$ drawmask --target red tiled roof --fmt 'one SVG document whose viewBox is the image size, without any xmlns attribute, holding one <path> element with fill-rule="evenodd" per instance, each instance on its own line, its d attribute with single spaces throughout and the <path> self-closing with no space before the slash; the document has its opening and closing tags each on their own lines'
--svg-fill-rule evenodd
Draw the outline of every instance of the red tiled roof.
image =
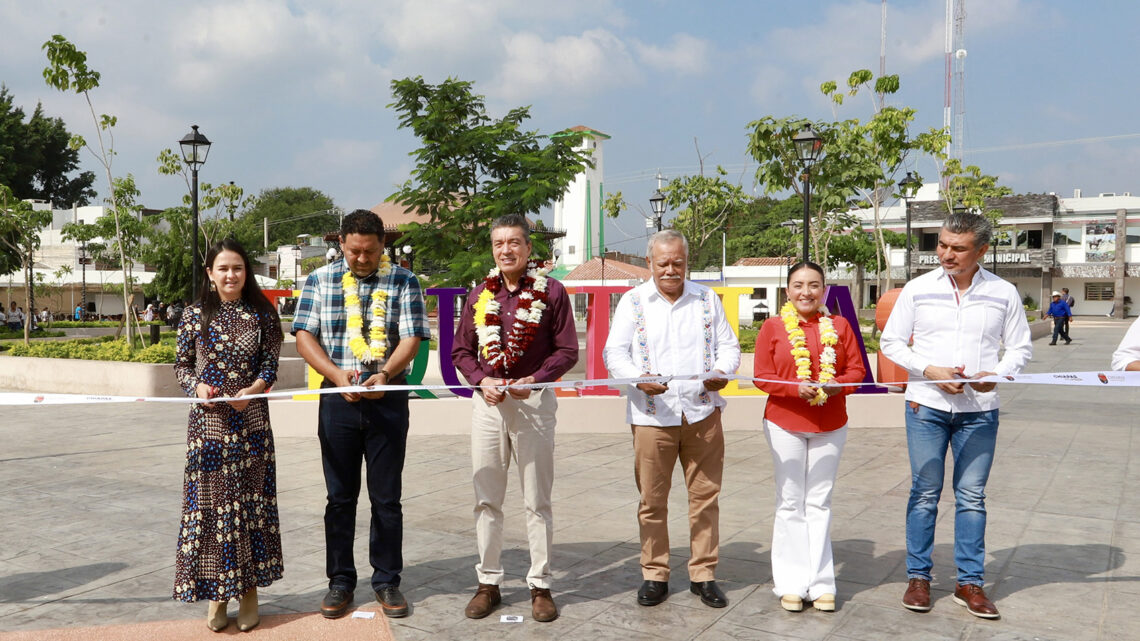
<svg viewBox="0 0 1140 641">
<path fill-rule="evenodd" d="M 733 266 L 787 266 L 791 264 L 787 257 L 745 257 L 737 260 Z"/>
<path fill-rule="evenodd" d="M 602 137 L 606 139 L 610 139 L 612 137 L 609 135 L 589 127 L 582 125 L 578 125 L 569 128 L 569 131 L 585 133 Z"/>
<path fill-rule="evenodd" d="M 608 258 L 605 262 L 604 280 L 639 280 L 646 281 L 652 279 L 652 273 L 648 269 Z M 601 257 L 596 257 L 578 266 L 566 275 L 563 280 L 571 281 L 594 280 L 603 280 Z"/>
</svg>

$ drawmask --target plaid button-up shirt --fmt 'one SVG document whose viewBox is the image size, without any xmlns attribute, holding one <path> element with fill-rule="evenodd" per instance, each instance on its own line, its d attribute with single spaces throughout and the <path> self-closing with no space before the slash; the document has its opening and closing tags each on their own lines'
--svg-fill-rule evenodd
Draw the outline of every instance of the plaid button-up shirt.
<svg viewBox="0 0 1140 641">
<path fill-rule="evenodd" d="M 350 350 L 346 333 L 347 315 L 341 281 L 348 268 L 346 262 L 342 259 L 309 273 L 296 309 L 292 333 L 304 330 L 313 335 L 337 367 L 345 370 L 378 371 L 384 363 L 374 361 L 369 367 L 360 362 Z M 376 272 L 366 278 L 357 278 L 365 326 L 362 333 L 367 337 L 371 322 L 370 309 L 371 294 L 380 286 L 387 291 L 386 330 L 388 346 L 386 357 L 390 355 L 402 338 L 417 337 L 428 340 L 431 336 L 420 286 L 414 274 L 404 268 L 393 265 L 390 273 L 382 278 Z"/>
</svg>

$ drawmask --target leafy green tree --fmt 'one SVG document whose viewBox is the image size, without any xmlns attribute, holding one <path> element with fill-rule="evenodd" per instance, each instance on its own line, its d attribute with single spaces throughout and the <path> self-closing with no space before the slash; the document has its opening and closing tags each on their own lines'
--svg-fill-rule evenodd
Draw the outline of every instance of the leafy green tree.
<svg viewBox="0 0 1140 641">
<path fill-rule="evenodd" d="M 689 244 L 690 264 L 694 266 L 720 265 L 722 243 L 729 221 L 743 210 L 750 199 L 744 192 L 740 184 L 726 180 L 727 172 L 718 165 L 713 176 L 705 176 L 704 158 L 696 146 L 700 169 L 697 175 L 674 178 L 662 190 L 668 208 L 678 212 L 672 224 L 673 228 L 684 234 Z M 708 246 L 714 238 L 713 247 Z"/>
<path fill-rule="evenodd" d="M 24 278 L 25 299 L 24 303 L 29 315 L 33 312 L 35 303 L 34 292 L 35 280 L 33 276 L 34 255 L 40 244 L 40 230 L 51 222 L 51 210 L 34 210 L 30 203 L 16 198 L 9 187 L 0 183 L 0 239 L 11 253 L 18 255 Z M 27 345 L 31 323 L 29 317 L 24 326 L 24 340 Z"/>
<path fill-rule="evenodd" d="M 240 209 L 247 208 L 254 202 L 254 197 L 245 197 L 243 188 L 232 181 L 228 184 L 215 185 L 207 182 L 199 184 L 199 233 L 202 237 L 199 244 L 200 260 L 204 260 L 205 255 L 211 245 L 228 236 L 236 236 L 237 224 L 234 216 Z M 188 208 L 192 206 L 192 179 L 190 171 L 180 155 L 168 148 L 161 151 L 157 159 L 159 174 L 183 177 L 188 190 L 183 196 L 182 201 Z M 247 246 L 247 250 L 254 250 L 257 246 Z"/>
<path fill-rule="evenodd" d="M 802 214 L 802 201 L 794 196 L 782 199 L 763 196 L 752 200 L 728 225 L 726 259 L 727 264 L 733 264 L 741 258 L 754 257 L 798 257 L 801 237 L 798 231 Z"/>
<path fill-rule="evenodd" d="M 322 235 L 338 230 L 341 212 L 332 199 L 317 189 L 306 187 L 267 188 L 256 196 L 236 220 L 233 232 L 236 239 L 253 255 L 260 249 L 271 251 L 280 245 L 293 245 L 300 234 Z M 267 247 L 264 241 L 264 227 L 268 219 L 269 242 Z"/>
<path fill-rule="evenodd" d="M 13 97 L 7 88 L 0 84 L 0 184 L 8 185 L 17 199 L 41 199 L 67 206 L 75 205 L 80 206 L 86 205 L 96 196 L 92 186 L 96 175 L 89 171 L 76 173 L 79 169 L 79 151 L 70 146 L 71 136 L 61 118 L 49 118 L 43 111 L 42 104 L 38 104 L 29 119 L 25 123 L 23 110 L 15 105 Z"/>
<path fill-rule="evenodd" d="M 129 336 L 131 318 L 128 293 L 131 280 L 128 256 L 125 252 L 130 243 L 124 238 L 120 223 L 128 218 L 123 215 L 124 207 L 119 201 L 120 195 L 112 169 L 115 154 L 113 130 L 117 123 L 117 117 L 107 114 L 97 115 L 91 96 L 91 91 L 99 86 L 100 73 L 90 68 L 87 63 L 87 54 L 80 50 L 63 36 L 56 34 L 42 46 L 49 64 L 43 71 L 43 76 L 48 86 L 64 92 L 73 92 L 83 96 L 87 104 L 95 126 L 98 151 L 79 135 L 72 135 L 69 144 L 72 149 L 88 149 L 104 169 L 110 194 L 110 208 L 115 226 L 115 246 L 119 249 L 118 261 L 122 268 L 123 278 L 122 299 L 124 311 L 124 321 Z M 132 188 L 134 180 L 128 177 Z M 141 326 L 138 330 L 141 340 Z"/>
<path fill-rule="evenodd" d="M 848 212 L 850 200 L 862 200 L 875 210 L 874 234 L 881 254 L 886 248 L 879 213 L 880 206 L 894 194 L 895 175 L 911 152 L 937 153 L 945 144 L 945 133 L 936 129 L 911 138 L 908 129 L 915 116 L 915 109 L 886 106 L 884 96 L 896 93 L 899 87 L 898 76 L 884 76 L 874 80 L 873 116 L 866 123 L 854 118 L 813 124 L 816 132 L 823 139 L 824 153 L 811 169 L 812 206 L 810 231 L 813 259 L 822 264 L 829 263 L 829 248 L 832 238 L 859 223 Z M 791 139 L 808 122 L 800 117 L 778 118 L 767 116 L 750 124 L 748 151 L 760 164 L 755 178 L 770 193 L 791 189 L 802 197 L 800 179 L 802 168 Z M 869 90 L 873 75 L 869 70 L 859 70 L 849 75 L 846 92 L 839 91 L 837 82 L 831 81 L 821 84 L 821 92 L 828 96 L 836 108 L 844 102 L 844 97 L 857 95 L 860 90 Z"/>
<path fill-rule="evenodd" d="M 141 217 L 142 206 L 137 202 L 140 193 L 135 184 L 133 176 L 129 174 L 124 178 L 115 178 L 112 189 L 116 206 L 108 209 L 92 223 L 67 223 L 62 228 L 63 237 L 76 242 L 87 242 L 89 252 L 96 261 L 107 263 L 122 270 L 124 287 L 103 285 L 105 290 L 122 290 L 126 318 L 131 318 L 129 297 L 135 283 L 134 272 L 135 260 L 144 260 L 144 242 L 151 228 L 151 222 Z M 97 239 L 102 242 L 88 242 Z M 126 328 L 129 334 L 130 324 Z"/>
<path fill-rule="evenodd" d="M 408 129 L 421 140 L 421 146 L 409 154 L 417 160 L 411 178 L 386 200 L 399 203 L 430 217 L 429 224 L 408 224 L 406 239 L 417 249 L 417 264 L 423 259 L 447 266 L 447 273 L 439 279 L 441 283 L 466 285 L 481 279 L 493 262 L 490 250 L 490 222 L 498 216 L 509 213 L 533 214 L 558 199 L 582 168 L 590 163 L 589 152 L 577 149 L 582 134 L 565 131 L 546 137 L 522 127 L 530 116 L 529 107 L 512 108 L 501 120 L 487 115 L 483 97 L 475 94 L 471 82 L 449 79 L 438 85 L 429 84 L 419 77 L 391 81 L 394 100 L 389 106 L 399 114 L 399 128 Z"/>
<path fill-rule="evenodd" d="M 192 234 L 192 224 L 190 210 L 186 207 L 173 207 L 165 210 L 158 215 L 158 224 L 151 225 L 146 233 L 147 242 L 141 247 L 140 256 L 145 263 L 155 268 L 155 276 L 151 282 L 144 286 L 144 292 L 149 296 L 164 301 L 176 301 L 190 300 L 191 296 L 192 265 L 190 246 L 186 239 Z"/>
</svg>

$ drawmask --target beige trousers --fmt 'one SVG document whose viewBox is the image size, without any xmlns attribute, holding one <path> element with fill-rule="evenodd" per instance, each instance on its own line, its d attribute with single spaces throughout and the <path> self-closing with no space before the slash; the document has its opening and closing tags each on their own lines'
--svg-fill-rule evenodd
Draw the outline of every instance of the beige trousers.
<svg viewBox="0 0 1140 641">
<path fill-rule="evenodd" d="M 724 441 L 721 423 L 721 412 L 719 408 L 700 422 L 689 424 L 686 420 L 681 426 L 665 427 L 632 425 L 635 456 L 635 476 L 640 495 L 638 514 L 641 543 L 641 563 L 644 580 L 667 581 L 669 577 L 668 499 L 675 463 L 680 457 L 688 492 L 691 557 L 688 565 L 690 580 L 696 582 L 714 580 L 719 552 L 719 499 L 724 463 Z"/>
<path fill-rule="evenodd" d="M 518 401 L 508 395 L 499 405 L 489 406 L 480 394 L 473 395 L 471 446 L 474 488 L 476 500 L 474 511 L 479 559 L 476 568 L 479 583 L 500 585 L 504 576 L 501 560 L 504 516 L 502 507 L 507 487 L 509 466 L 514 462 L 523 494 L 531 564 L 527 579 L 529 586 L 549 589 L 551 585 L 550 559 L 553 545 L 553 523 L 551 498 L 554 473 L 553 454 L 554 450 L 557 401 L 553 389 L 534 390 L 528 399 Z"/>
</svg>

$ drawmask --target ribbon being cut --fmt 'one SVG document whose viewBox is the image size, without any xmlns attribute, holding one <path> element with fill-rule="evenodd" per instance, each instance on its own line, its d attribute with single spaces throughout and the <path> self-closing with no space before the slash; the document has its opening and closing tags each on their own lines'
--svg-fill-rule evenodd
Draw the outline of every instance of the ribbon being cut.
<svg viewBox="0 0 1140 641">
<path fill-rule="evenodd" d="M 1029 373 L 1012 376 L 989 376 L 977 379 L 960 379 L 962 383 L 990 382 L 1012 384 L 1113 387 L 1140 387 L 1140 371 L 1094 371 L 1082 372 Z M 236 399 L 221 397 L 206 399 L 183 397 L 151 397 L 63 394 L 43 394 L 19 392 L 0 392 L 0 405 L 45 405 L 156 402 L 185 404 L 223 402 Z M 529 389 L 558 388 L 581 388 L 593 386 L 620 386 L 651 382 L 666 384 L 674 380 L 704 380 L 710 378 L 723 378 L 745 382 L 755 381 L 799 385 L 801 381 L 784 381 L 754 378 L 741 375 L 726 376 L 716 373 L 666 376 L 650 376 L 622 379 L 598 379 L 563 381 L 508 386 Z M 472 386 L 460 384 L 403 384 L 399 385 L 353 386 L 316 389 L 302 389 L 271 391 L 259 394 L 242 396 L 242 400 L 261 398 L 280 400 L 300 395 L 314 395 L 353 392 L 367 392 L 397 390 L 427 390 L 476 389 Z M 882 387 L 887 384 L 859 383 L 836 384 L 845 387 L 856 387 L 874 385 Z M 907 385 L 937 384 L 944 381 L 909 381 Z"/>
</svg>

